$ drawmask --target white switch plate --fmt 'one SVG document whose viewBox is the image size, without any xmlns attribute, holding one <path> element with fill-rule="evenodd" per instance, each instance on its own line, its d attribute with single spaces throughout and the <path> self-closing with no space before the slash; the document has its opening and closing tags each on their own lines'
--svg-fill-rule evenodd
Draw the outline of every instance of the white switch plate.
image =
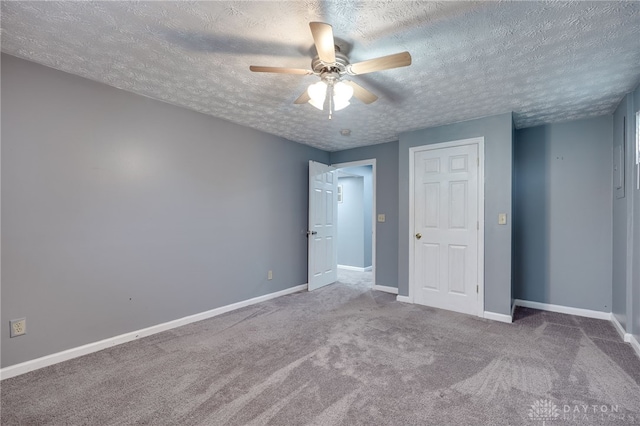
<svg viewBox="0 0 640 426">
<path fill-rule="evenodd" d="M 507 221 L 507 217 L 506 213 L 500 213 L 498 219 L 498 224 L 501 225 L 506 225 Z"/>
<path fill-rule="evenodd" d="M 268 273 L 268 280 L 272 280 L 273 278 L 273 274 L 272 270 L 269 270 Z"/>
<path fill-rule="evenodd" d="M 378 214 L 377 218 L 378 222 L 385 222 L 386 218 L 385 214 Z"/>
</svg>

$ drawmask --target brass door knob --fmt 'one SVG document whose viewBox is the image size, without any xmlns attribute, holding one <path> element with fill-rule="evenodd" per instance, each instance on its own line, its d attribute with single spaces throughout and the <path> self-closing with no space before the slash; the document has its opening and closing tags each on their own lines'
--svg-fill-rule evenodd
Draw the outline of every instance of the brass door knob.
<svg viewBox="0 0 640 426">
<path fill-rule="evenodd" d="M 418 233 L 414 236 L 418 239 L 421 239 L 422 236 L 421 233 Z"/>
</svg>

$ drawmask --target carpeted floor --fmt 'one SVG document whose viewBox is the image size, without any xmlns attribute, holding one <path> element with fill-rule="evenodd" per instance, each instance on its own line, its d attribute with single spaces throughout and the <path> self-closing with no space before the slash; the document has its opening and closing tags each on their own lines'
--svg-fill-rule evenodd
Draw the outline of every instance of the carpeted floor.
<svg viewBox="0 0 640 426">
<path fill-rule="evenodd" d="M 314 292 L 286 296 L 3 381 L 1 385 L 1 425 L 112 425 L 135 424 L 162 425 L 493 425 L 561 425 L 640 424 L 640 361 L 628 345 L 622 342 L 609 322 L 518 308 L 515 324 L 505 324 L 435 309 L 396 302 L 393 295 L 370 290 L 366 279 L 341 274 L 342 281 Z"/>
</svg>

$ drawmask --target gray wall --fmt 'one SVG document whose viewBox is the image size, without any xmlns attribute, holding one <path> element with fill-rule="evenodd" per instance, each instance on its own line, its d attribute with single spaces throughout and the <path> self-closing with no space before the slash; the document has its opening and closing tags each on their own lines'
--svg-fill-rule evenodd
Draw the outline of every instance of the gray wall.
<svg viewBox="0 0 640 426">
<path fill-rule="evenodd" d="M 485 311 L 508 315 L 511 313 L 511 269 L 512 167 L 512 113 L 499 115 L 400 134 L 399 147 L 399 262 L 398 274 L 399 294 L 408 296 L 409 275 L 409 148 L 424 145 L 458 140 L 476 137 L 484 137 L 485 145 Z M 498 225 L 497 219 L 499 213 L 507 213 L 508 225 Z"/>
<path fill-rule="evenodd" d="M 2 184 L 2 242 L 1 337 L 2 367 L 304 283 L 307 275 L 307 225 L 308 159 L 328 163 L 330 154 L 214 118 L 127 92 L 2 54 L 1 90 Z M 9 340 L 9 319 L 27 317 L 28 335 Z M 273 281 L 266 281 L 268 269 L 273 270 Z"/>
<path fill-rule="evenodd" d="M 590 119 L 523 129 L 516 132 L 515 153 L 515 210 L 518 216 L 514 226 L 514 238 L 517 249 L 514 254 L 514 290 L 518 299 L 607 312 L 611 312 L 611 239 L 612 213 L 609 200 L 612 196 L 611 176 L 612 172 L 612 116 L 603 116 Z"/>
<path fill-rule="evenodd" d="M 341 265 L 359 267 L 361 268 L 365 266 L 364 221 L 364 178 L 355 176 L 353 177 L 343 177 L 338 179 L 338 185 L 342 185 L 343 202 L 338 204 L 338 264 Z"/>
<path fill-rule="evenodd" d="M 398 269 L 398 156 L 398 142 L 380 144 L 331 153 L 330 162 L 335 164 L 370 159 L 376 159 L 376 196 L 377 214 L 385 214 L 387 219 L 384 223 L 376 222 L 376 284 L 384 286 L 397 287 Z"/>
</svg>

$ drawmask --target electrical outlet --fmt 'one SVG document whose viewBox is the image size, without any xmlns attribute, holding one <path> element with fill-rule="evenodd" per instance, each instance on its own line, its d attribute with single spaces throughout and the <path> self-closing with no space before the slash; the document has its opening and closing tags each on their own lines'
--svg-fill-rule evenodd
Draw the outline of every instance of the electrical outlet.
<svg viewBox="0 0 640 426">
<path fill-rule="evenodd" d="M 273 274 L 272 270 L 269 270 L 268 273 L 268 280 L 272 280 L 273 278 Z"/>
<path fill-rule="evenodd" d="M 10 336 L 11 338 L 19 336 L 26 334 L 26 318 L 20 318 L 22 319 L 12 320 L 10 322 Z"/>
</svg>

